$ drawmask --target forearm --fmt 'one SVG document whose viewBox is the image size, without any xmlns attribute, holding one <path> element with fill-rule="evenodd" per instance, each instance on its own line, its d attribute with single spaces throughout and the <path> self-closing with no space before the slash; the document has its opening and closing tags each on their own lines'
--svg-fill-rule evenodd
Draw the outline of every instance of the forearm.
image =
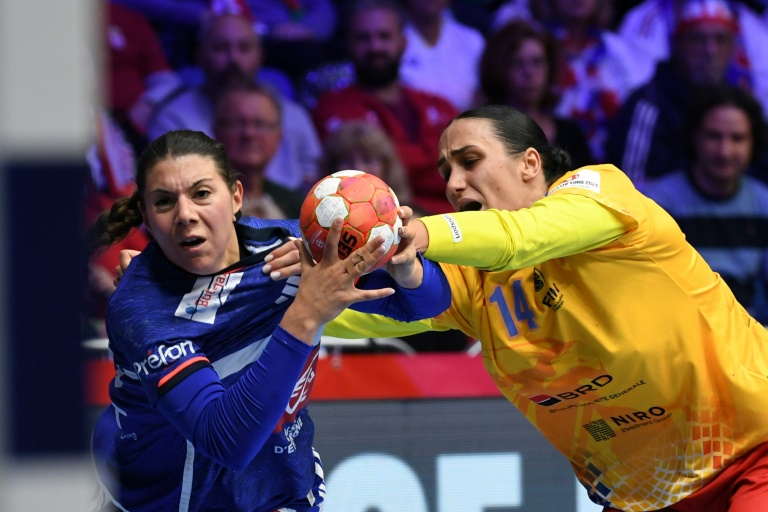
<svg viewBox="0 0 768 512">
<path fill-rule="evenodd" d="M 323 334 L 329 336 L 348 339 L 394 337 L 406 336 L 425 332 L 445 329 L 434 326 L 432 320 L 428 319 L 412 322 L 402 322 L 376 314 L 368 314 L 348 309 L 326 325 Z"/>
<path fill-rule="evenodd" d="M 592 199 L 580 195 L 560 194 L 535 203 L 532 207 L 515 211 L 492 210 L 477 212 L 460 212 L 448 215 L 423 217 L 419 219 L 425 226 L 425 232 L 415 243 L 418 250 L 426 244 L 425 256 L 435 261 L 471 266 L 488 270 L 504 270 L 524 268 L 541 262 L 584 252 L 607 244 L 617 239 L 629 229 L 623 220 L 613 212 Z"/>
</svg>

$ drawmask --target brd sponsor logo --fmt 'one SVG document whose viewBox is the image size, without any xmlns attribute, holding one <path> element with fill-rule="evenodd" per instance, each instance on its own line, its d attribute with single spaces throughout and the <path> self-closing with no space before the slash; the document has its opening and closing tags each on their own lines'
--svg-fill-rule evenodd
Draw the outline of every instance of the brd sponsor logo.
<svg viewBox="0 0 768 512">
<path fill-rule="evenodd" d="M 177 344 L 169 346 L 161 345 L 157 348 L 157 353 L 150 354 L 147 358 L 142 361 L 133 363 L 134 368 L 137 374 L 149 375 L 149 369 L 157 369 L 170 364 L 179 359 L 195 352 L 194 347 L 191 341 L 184 341 Z"/>
<path fill-rule="evenodd" d="M 553 396 L 549 395 L 538 395 L 530 397 L 531 400 L 542 406 L 552 406 L 564 400 L 570 400 L 582 397 L 587 393 L 592 391 L 596 391 L 613 381 L 612 375 L 601 375 L 590 381 L 590 383 L 578 387 L 573 390 L 558 394 Z"/>
</svg>

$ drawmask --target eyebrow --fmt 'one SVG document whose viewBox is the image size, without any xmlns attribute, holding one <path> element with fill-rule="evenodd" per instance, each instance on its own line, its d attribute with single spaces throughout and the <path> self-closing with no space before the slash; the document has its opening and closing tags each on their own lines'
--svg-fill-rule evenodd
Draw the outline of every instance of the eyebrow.
<svg viewBox="0 0 768 512">
<path fill-rule="evenodd" d="M 453 150 L 449 152 L 450 156 L 454 157 L 476 147 L 477 146 L 471 145 L 467 145 Z M 437 165 L 438 168 L 442 167 L 446 161 L 445 157 L 441 156 L 438 160 Z"/>
<path fill-rule="evenodd" d="M 203 182 L 212 180 L 208 177 L 204 178 L 202 178 L 193 183 L 189 188 L 192 189 L 202 184 Z M 149 193 L 171 193 L 170 191 L 160 188 L 158 188 L 153 190 Z"/>
</svg>

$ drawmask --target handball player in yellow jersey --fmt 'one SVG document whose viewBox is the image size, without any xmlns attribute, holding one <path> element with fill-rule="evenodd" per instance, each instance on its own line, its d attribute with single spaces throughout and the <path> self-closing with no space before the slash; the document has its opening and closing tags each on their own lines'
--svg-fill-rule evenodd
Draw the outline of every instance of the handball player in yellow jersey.
<svg viewBox="0 0 768 512">
<path fill-rule="evenodd" d="M 456 328 L 481 341 L 484 364 L 501 391 L 568 460 L 593 501 L 609 510 L 642 511 L 750 512 L 768 510 L 768 333 L 736 300 L 728 287 L 689 244 L 672 218 L 656 204 L 638 192 L 623 172 L 611 164 L 570 169 L 567 153 L 550 146 L 540 127 L 529 117 L 508 107 L 486 106 L 460 114 L 441 134 L 438 168 L 446 183 L 446 193 L 457 213 L 411 220 L 405 231 L 427 258 L 441 262 L 452 288 L 451 308 L 435 319 L 406 325 L 347 311 L 325 329 L 331 336 L 400 336 L 428 329 Z"/>
<path fill-rule="evenodd" d="M 656 204 L 638 192 L 623 172 L 609 164 L 570 169 L 568 154 L 550 145 L 540 127 L 530 117 L 507 107 L 487 106 L 462 113 L 445 129 L 440 142 L 438 168 L 446 183 L 446 194 L 458 213 L 412 219 L 404 232 L 427 257 L 440 262 L 451 284 L 452 306 L 437 318 L 409 324 L 347 310 L 326 326 L 325 334 L 343 337 L 398 336 L 454 327 L 481 341 L 484 364 L 501 391 L 568 460 L 593 501 L 612 511 L 756 512 L 768 510 L 768 333 L 736 300 L 725 283 L 689 244 L 673 219 Z M 277 280 L 297 270 L 298 253 L 274 252 L 266 269 Z"/>
</svg>

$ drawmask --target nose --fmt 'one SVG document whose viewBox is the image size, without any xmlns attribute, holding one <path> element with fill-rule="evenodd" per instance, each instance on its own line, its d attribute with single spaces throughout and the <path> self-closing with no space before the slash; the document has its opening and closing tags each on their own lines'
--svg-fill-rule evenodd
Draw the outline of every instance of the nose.
<svg viewBox="0 0 768 512">
<path fill-rule="evenodd" d="M 197 214 L 195 204 L 191 199 L 184 196 L 182 196 L 178 199 L 177 206 L 177 223 L 181 225 L 187 225 L 193 222 L 197 219 Z"/>
<path fill-rule="evenodd" d="M 466 182 L 464 174 L 459 168 L 451 172 L 446 184 L 446 197 L 453 203 L 460 198 L 461 194 L 466 188 Z"/>
</svg>

